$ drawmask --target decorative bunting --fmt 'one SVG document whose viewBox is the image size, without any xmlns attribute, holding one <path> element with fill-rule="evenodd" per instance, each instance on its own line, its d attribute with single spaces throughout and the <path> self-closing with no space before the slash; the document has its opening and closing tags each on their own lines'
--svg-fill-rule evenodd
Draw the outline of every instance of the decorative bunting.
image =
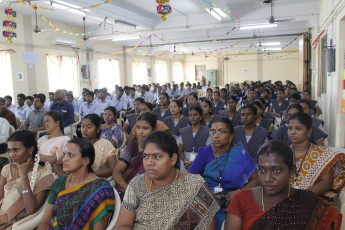
<svg viewBox="0 0 345 230">
<path fill-rule="evenodd" d="M 5 29 L 3 32 L 3 37 L 6 37 L 8 43 L 12 43 L 12 39 L 17 37 L 16 33 L 13 31 L 15 30 L 17 26 L 15 22 L 14 23 L 14 19 L 16 16 L 16 11 L 14 11 L 9 5 L 6 9 L 5 7 L 5 21 L 3 21 L 3 26 Z"/>
</svg>

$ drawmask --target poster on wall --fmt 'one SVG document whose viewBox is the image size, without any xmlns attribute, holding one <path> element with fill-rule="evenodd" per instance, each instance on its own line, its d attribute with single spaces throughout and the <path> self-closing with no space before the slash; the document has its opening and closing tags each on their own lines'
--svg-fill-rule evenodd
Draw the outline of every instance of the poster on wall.
<svg viewBox="0 0 345 230">
<path fill-rule="evenodd" d="M 21 71 L 19 72 L 17 72 L 17 80 L 20 81 L 24 81 L 24 79 L 23 72 Z"/>
</svg>

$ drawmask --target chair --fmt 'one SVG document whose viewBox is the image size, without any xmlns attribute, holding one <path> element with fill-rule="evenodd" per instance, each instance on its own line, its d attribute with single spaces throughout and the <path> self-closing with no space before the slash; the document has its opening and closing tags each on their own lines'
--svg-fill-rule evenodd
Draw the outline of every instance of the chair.
<svg viewBox="0 0 345 230">
<path fill-rule="evenodd" d="M 8 152 L 7 151 L 4 153 L 0 154 L 0 158 L 6 158 L 10 164 L 12 162 L 10 156 Z M 5 139 L 4 141 L 0 141 L 0 145 L 3 144 L 7 143 L 7 142 Z"/>
<path fill-rule="evenodd" d="M 70 125 L 70 131 L 71 129 L 69 136 L 72 140 L 73 138 L 73 136 L 77 136 L 76 131 L 77 133 L 77 125 L 81 122 L 81 118 L 80 114 L 79 114 L 75 112 L 74 113 L 74 117 L 75 123 L 71 124 Z"/>
<path fill-rule="evenodd" d="M 10 135 L 16 131 L 14 127 L 11 125 L 10 126 L 9 131 L 9 135 Z"/>
<path fill-rule="evenodd" d="M 126 148 L 125 147 L 125 143 L 126 145 L 127 139 L 125 133 L 123 133 L 123 141 L 120 147 L 116 148 L 119 150 Z"/>
<path fill-rule="evenodd" d="M 42 135 L 42 134 L 46 133 L 46 130 L 40 130 L 42 131 L 37 131 L 36 138 L 37 141 Z"/>
<path fill-rule="evenodd" d="M 11 230 L 15 230 L 32 229 L 36 229 L 38 226 L 43 217 L 48 201 L 48 196 L 44 203 L 39 210 L 35 213 L 26 217 L 19 221 L 13 224 Z"/>
<path fill-rule="evenodd" d="M 121 112 L 119 113 L 119 117 L 120 118 L 116 119 L 116 123 L 122 127 L 123 125 L 124 120 L 123 117 L 123 113 Z"/>
<path fill-rule="evenodd" d="M 116 189 L 114 188 L 113 188 L 115 196 L 115 205 L 113 214 L 110 222 L 107 228 L 105 229 L 108 230 L 113 230 L 115 226 L 120 210 L 121 204 L 121 200 L 119 195 Z"/>
<path fill-rule="evenodd" d="M 22 118 L 16 117 L 16 122 L 17 130 L 22 130 L 24 127 L 24 125 L 21 119 Z"/>
</svg>

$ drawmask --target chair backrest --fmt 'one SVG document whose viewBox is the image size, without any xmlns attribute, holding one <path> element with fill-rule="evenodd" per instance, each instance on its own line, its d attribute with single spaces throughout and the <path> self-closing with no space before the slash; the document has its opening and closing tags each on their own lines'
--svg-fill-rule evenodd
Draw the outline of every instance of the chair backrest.
<svg viewBox="0 0 345 230">
<path fill-rule="evenodd" d="M 123 135 L 123 140 L 121 146 L 116 149 L 124 149 L 125 145 L 127 141 L 127 139 L 125 133 L 121 134 Z"/>
<path fill-rule="evenodd" d="M 74 117 L 75 123 L 79 124 L 81 122 L 81 118 L 80 114 L 79 114 L 76 112 L 74 112 Z"/>
<path fill-rule="evenodd" d="M 16 122 L 17 130 L 22 130 L 24 125 L 23 124 L 22 120 L 18 117 L 16 117 Z"/>
<path fill-rule="evenodd" d="M 115 196 L 115 205 L 113 215 L 109 224 L 107 228 L 105 229 L 108 230 L 113 230 L 115 226 L 120 210 L 121 206 L 121 200 L 119 195 L 116 189 L 114 188 L 113 188 Z"/>
<path fill-rule="evenodd" d="M 11 125 L 10 124 L 9 131 L 9 135 L 10 135 L 15 132 L 15 128 Z"/>
</svg>

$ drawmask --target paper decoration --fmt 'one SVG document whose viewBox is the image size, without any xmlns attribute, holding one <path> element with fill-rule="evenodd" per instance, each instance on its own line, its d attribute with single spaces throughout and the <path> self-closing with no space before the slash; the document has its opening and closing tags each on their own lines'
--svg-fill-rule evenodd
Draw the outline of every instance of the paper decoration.
<svg viewBox="0 0 345 230">
<path fill-rule="evenodd" d="M 5 21 L 3 21 L 3 26 L 5 29 L 3 32 L 3 37 L 6 37 L 8 43 L 12 43 L 12 38 L 16 38 L 17 36 L 15 32 L 13 31 L 15 30 L 17 26 L 15 22 L 14 23 L 14 19 L 16 16 L 16 11 L 14 11 L 9 5 L 6 9 L 5 7 Z"/>
<path fill-rule="evenodd" d="M 17 73 L 17 80 L 20 81 L 24 81 L 24 76 L 22 71 L 18 72 Z"/>
<path fill-rule="evenodd" d="M 33 68 L 33 64 L 36 64 L 38 62 L 38 58 L 36 53 L 34 52 L 24 52 L 22 55 L 22 59 L 25 64 L 29 64 L 29 68 L 31 69 Z"/>
<path fill-rule="evenodd" d="M 156 9 L 157 9 L 157 13 L 161 15 L 162 15 L 161 18 L 164 22 L 167 19 L 166 15 L 171 13 L 172 11 L 170 4 L 169 6 L 169 1 L 171 0 L 156 0 L 156 2 L 158 5 Z"/>
</svg>

